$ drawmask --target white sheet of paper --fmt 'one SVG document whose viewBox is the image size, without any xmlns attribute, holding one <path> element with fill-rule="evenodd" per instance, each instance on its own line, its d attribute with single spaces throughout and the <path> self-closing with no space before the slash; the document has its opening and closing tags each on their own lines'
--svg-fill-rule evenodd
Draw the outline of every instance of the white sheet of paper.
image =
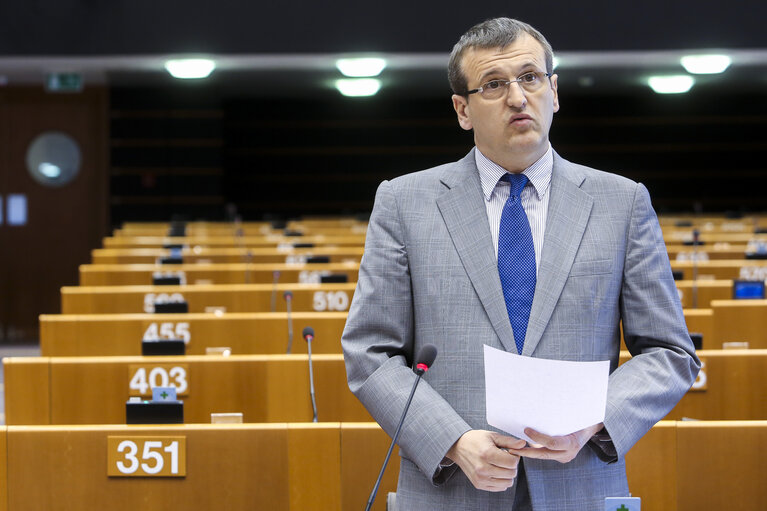
<svg viewBox="0 0 767 511">
<path fill-rule="evenodd" d="M 577 362 L 551 360 L 527 357 L 500 350 L 484 345 L 487 423 L 519 438 L 532 442 L 523 432 L 527 426 L 545 434 L 555 436 L 568 434 L 603 421 L 605 416 L 607 387 L 609 372 L 609 361 Z"/>
</svg>

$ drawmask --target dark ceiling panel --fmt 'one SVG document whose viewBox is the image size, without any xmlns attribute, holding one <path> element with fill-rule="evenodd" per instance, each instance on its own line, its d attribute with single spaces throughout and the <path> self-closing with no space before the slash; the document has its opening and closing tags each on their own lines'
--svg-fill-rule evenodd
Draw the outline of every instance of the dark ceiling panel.
<svg viewBox="0 0 767 511">
<path fill-rule="evenodd" d="M 701 48 L 759 48 L 767 46 L 763 23 L 767 13 L 767 4 L 762 0 L 741 0 L 724 4 L 720 1 L 704 0 L 623 2 L 596 0 L 512 3 L 507 0 L 486 0 L 482 2 L 436 0 L 371 2 L 344 0 L 330 2 L 296 1 L 291 2 L 183 0 L 11 0 L 0 3 L 0 55 L 93 55 L 186 52 L 243 53 L 329 53 L 351 51 L 421 52 L 448 52 L 460 34 L 477 21 L 500 15 L 512 16 L 531 23 L 542 31 L 559 51 L 643 50 Z"/>
</svg>

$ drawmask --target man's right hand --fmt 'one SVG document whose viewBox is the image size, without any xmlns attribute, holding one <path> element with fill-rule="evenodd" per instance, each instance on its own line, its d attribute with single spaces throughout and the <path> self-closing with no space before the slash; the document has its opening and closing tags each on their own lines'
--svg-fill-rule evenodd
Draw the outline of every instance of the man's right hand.
<svg viewBox="0 0 767 511">
<path fill-rule="evenodd" d="M 519 457 L 507 452 L 502 449 L 520 449 L 526 445 L 526 441 L 485 430 L 470 430 L 462 435 L 447 453 L 447 457 L 456 463 L 477 489 L 497 492 L 504 491 L 512 486 L 517 473 Z"/>
</svg>

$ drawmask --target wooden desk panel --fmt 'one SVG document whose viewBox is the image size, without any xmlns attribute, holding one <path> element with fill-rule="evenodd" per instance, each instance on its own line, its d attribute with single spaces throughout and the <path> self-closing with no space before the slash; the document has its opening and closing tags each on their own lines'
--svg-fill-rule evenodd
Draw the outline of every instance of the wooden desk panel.
<svg viewBox="0 0 767 511">
<path fill-rule="evenodd" d="M 7 435 L 7 467 L 8 509 L 12 511 L 48 509 L 75 511 L 154 509 L 181 509 L 196 510 L 225 509 L 234 511 L 258 509 L 301 511 L 319 509 L 362 510 L 388 445 L 388 437 L 374 423 L 346 424 L 292 424 L 133 426 L 10 426 L 0 428 L 0 436 Z M 703 509 L 760 509 L 767 496 L 767 485 L 762 484 L 766 467 L 767 421 L 707 422 L 659 422 L 626 456 L 630 492 L 642 498 L 643 511 L 697 511 Z M 118 436 L 185 436 L 187 440 L 187 477 L 175 479 L 151 478 L 106 478 L 107 436 Z M 399 465 L 395 456 L 385 476 L 374 509 L 384 511 L 386 492 L 394 490 Z M 727 444 L 728 449 L 712 448 Z"/>
<path fill-rule="evenodd" d="M 104 248 L 160 248 L 169 244 L 176 244 L 194 247 L 228 247 L 232 248 L 245 247 L 275 247 L 280 245 L 291 246 L 297 243 L 312 243 L 318 246 L 364 246 L 365 240 L 365 233 L 340 236 L 313 235 L 293 237 L 278 235 L 236 237 L 232 236 L 190 237 L 138 236 L 104 237 Z"/>
<path fill-rule="evenodd" d="M 337 424 L 275 425 L 181 426 L 144 426 L 44 427 L 11 427 L 8 432 L 9 470 L 9 509 L 16 511 L 49 510 L 72 511 L 93 510 L 131 511 L 136 509 L 243 510 L 261 509 L 280 510 L 340 509 L 340 442 Z M 108 435 L 185 435 L 187 439 L 187 476 L 183 478 L 110 478 L 106 477 L 107 440 Z"/>
<path fill-rule="evenodd" d="M 185 314 L 105 314 L 83 315 L 40 315 L 40 343 L 42 356 L 141 356 L 141 339 L 153 327 L 161 332 L 164 323 L 169 323 L 175 333 L 182 324 L 187 324 L 190 337 L 186 350 L 186 355 L 201 355 L 206 353 L 206 347 L 230 347 L 233 354 L 285 354 L 289 340 L 287 313 L 229 313 L 221 315 L 189 313 Z M 340 341 L 347 316 L 345 312 L 300 312 L 291 314 L 294 333 L 291 353 L 307 353 L 307 346 L 301 335 L 303 328 L 310 325 L 315 331 L 315 340 L 312 346 L 313 353 L 341 353 Z"/>
<path fill-rule="evenodd" d="M 185 263 L 250 263 L 271 264 L 278 263 L 285 264 L 305 262 L 307 257 L 314 256 L 326 256 L 330 258 L 330 262 L 339 263 L 351 260 L 359 263 L 364 250 L 362 246 L 356 247 L 341 247 L 294 248 L 286 249 L 264 248 L 201 248 L 193 249 L 187 248 L 179 251 Z M 126 249 L 95 249 L 91 251 L 92 263 L 97 264 L 155 264 L 160 257 L 167 257 L 171 255 L 171 250 L 160 248 Z"/>
<path fill-rule="evenodd" d="M 136 426 L 19 426 L 1 427 L 0 435 L 8 435 L 9 510 L 18 511 L 52 509 L 67 511 L 132 511 L 136 509 L 166 509 L 250 511 L 254 509 L 299 511 L 322 510 L 356 511 L 364 507 L 389 443 L 388 436 L 374 423 L 293 423 L 283 424 Z M 186 436 L 187 474 L 185 478 L 110 478 L 106 476 L 107 436 Z M 387 492 L 395 490 L 399 464 L 395 456 L 383 480 L 373 510 L 384 511 Z M 1 499 L 0 510 L 4 509 L 5 499 Z"/>
<path fill-rule="evenodd" d="M 737 342 L 748 341 L 750 349 L 767 349 L 767 300 L 724 300 L 720 301 L 713 301 L 711 306 L 714 313 L 714 336 L 719 347 L 724 342 Z"/>
<path fill-rule="evenodd" d="M 678 261 L 690 260 L 694 257 L 700 257 L 700 253 L 705 253 L 709 260 L 732 260 L 745 259 L 745 255 L 748 245 L 743 243 L 737 244 L 724 243 L 720 244 L 713 244 L 701 246 L 697 249 L 698 256 L 696 256 L 692 246 L 683 245 L 671 243 L 667 243 L 666 245 L 670 261 Z"/>
<path fill-rule="evenodd" d="M 180 397 L 184 402 L 185 423 L 210 423 L 210 413 L 242 412 L 244 422 L 279 422 L 312 421 L 312 409 L 309 391 L 308 357 L 304 355 L 287 355 L 265 356 L 247 355 L 243 356 L 132 357 L 113 357 L 102 359 L 91 357 L 40 357 L 15 359 L 5 367 L 30 367 L 51 372 L 48 387 L 44 379 L 31 379 L 26 376 L 33 372 L 7 371 L 5 385 L 7 399 L 28 402 L 28 409 L 10 407 L 6 414 L 6 423 L 15 425 L 35 424 L 44 413 L 37 410 L 49 408 L 49 424 L 125 424 L 125 403 L 130 396 L 129 383 L 132 376 L 129 371 L 130 365 L 187 365 L 188 369 L 185 379 L 188 383 L 188 395 Z M 324 421 L 370 421 L 370 415 L 347 388 L 345 367 L 342 355 L 314 355 L 313 359 L 316 400 L 319 420 Z"/>
<path fill-rule="evenodd" d="M 767 485 L 764 478 L 767 473 L 767 421 L 737 422 L 727 422 L 693 423 L 677 422 L 678 498 L 678 511 L 721 510 L 763 510 L 767 501 Z"/>
<path fill-rule="evenodd" d="M 703 347 L 707 349 L 715 349 L 719 347 L 715 340 L 714 329 L 714 322 L 713 309 L 684 309 L 683 311 L 687 327 L 690 333 L 699 333 L 703 334 Z"/>
<path fill-rule="evenodd" d="M 287 290 L 293 293 L 292 312 L 347 311 L 357 284 L 348 282 L 345 284 L 279 284 L 275 287 L 271 284 L 234 284 L 170 286 L 123 286 L 61 287 L 62 314 L 106 314 L 155 312 L 151 302 L 159 296 L 180 295 L 188 304 L 190 313 L 203 313 L 207 307 L 225 307 L 227 312 L 287 312 L 287 303 L 283 295 Z M 270 310 L 274 299 L 275 311 Z"/>
<path fill-rule="evenodd" d="M 236 264 L 221 264 L 143 265 L 139 264 L 129 265 L 83 265 L 79 266 L 80 286 L 89 286 L 151 285 L 154 272 L 183 272 L 187 284 L 207 283 L 218 284 L 274 283 L 274 271 L 280 272 L 278 283 L 319 283 L 321 275 L 338 274 L 345 274 L 350 282 L 356 282 L 360 264 L 354 263 L 305 264 Z"/>
<path fill-rule="evenodd" d="M 728 299 L 732 297 L 733 291 L 733 284 L 732 280 L 700 280 L 696 281 L 686 280 L 680 280 L 675 282 L 677 288 L 680 293 L 680 298 L 683 308 L 688 309 L 693 308 L 694 302 L 693 295 L 697 292 L 697 308 L 709 308 L 712 300 L 721 299 Z"/>
<path fill-rule="evenodd" d="M 741 275 L 742 268 L 752 268 L 757 270 L 748 270 L 752 273 L 758 273 L 767 272 L 767 260 L 714 260 L 698 263 L 698 279 L 711 278 L 721 280 L 732 280 L 742 278 Z M 687 280 L 691 280 L 693 276 L 693 263 L 689 261 L 671 261 L 671 266 L 672 270 L 678 270 L 683 272 L 683 279 Z"/>
<path fill-rule="evenodd" d="M 646 435 L 639 440 L 626 456 L 626 465 L 630 494 L 642 498 L 642 510 L 647 511 L 672 511 L 676 509 L 677 499 L 677 480 L 676 437 L 677 433 L 675 421 L 660 421 Z"/>
<path fill-rule="evenodd" d="M 767 372 L 767 350 L 701 350 L 696 353 L 706 364 L 699 377 L 706 379 L 707 389 L 699 391 L 689 390 L 665 419 L 674 420 L 689 418 L 704 420 L 759 420 L 767 418 L 767 385 L 764 380 L 764 376 Z M 621 364 L 629 359 L 630 354 L 621 351 Z"/>
</svg>

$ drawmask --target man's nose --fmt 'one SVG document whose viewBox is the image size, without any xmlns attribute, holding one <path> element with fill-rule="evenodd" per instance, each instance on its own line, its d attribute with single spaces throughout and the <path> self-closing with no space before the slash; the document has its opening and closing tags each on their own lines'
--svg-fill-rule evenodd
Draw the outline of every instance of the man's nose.
<svg viewBox="0 0 767 511">
<path fill-rule="evenodd" d="M 527 103 L 526 97 L 524 91 L 519 83 L 515 81 L 509 84 L 506 100 L 508 105 L 515 108 L 521 109 L 525 107 Z"/>
</svg>

